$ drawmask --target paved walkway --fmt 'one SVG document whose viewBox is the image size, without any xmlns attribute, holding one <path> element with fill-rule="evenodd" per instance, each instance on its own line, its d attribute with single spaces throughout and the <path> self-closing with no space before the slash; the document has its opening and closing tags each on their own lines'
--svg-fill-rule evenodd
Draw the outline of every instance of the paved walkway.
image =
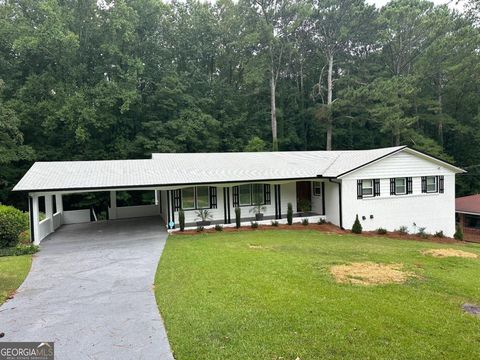
<svg viewBox="0 0 480 360">
<path fill-rule="evenodd" d="M 173 359 L 163 323 L 159 314 L 153 291 L 154 277 L 159 258 L 163 250 L 167 235 L 158 218 L 144 218 L 63 226 L 41 243 L 41 250 L 34 258 L 31 272 L 13 299 L 4 303 L 0 310 L 0 331 L 6 334 L 0 341 L 55 341 L 55 359 Z"/>
</svg>

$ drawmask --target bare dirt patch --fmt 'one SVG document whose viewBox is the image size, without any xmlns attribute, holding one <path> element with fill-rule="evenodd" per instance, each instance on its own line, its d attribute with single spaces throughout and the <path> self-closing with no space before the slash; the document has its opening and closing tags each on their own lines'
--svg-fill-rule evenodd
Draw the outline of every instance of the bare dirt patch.
<svg viewBox="0 0 480 360">
<path fill-rule="evenodd" d="M 365 262 L 361 263 L 355 263 L 340 265 L 335 265 L 330 268 L 330 272 L 338 283 L 354 284 L 359 285 L 379 285 L 395 283 L 404 283 L 410 278 L 415 276 L 414 273 L 402 270 L 403 268 L 403 264 L 381 264 L 369 262 Z"/>
<path fill-rule="evenodd" d="M 449 248 L 445 249 L 430 249 L 422 251 L 423 255 L 428 255 L 436 257 L 455 257 L 472 258 L 476 258 L 480 257 L 477 254 L 460 250 L 453 249 Z"/>
</svg>

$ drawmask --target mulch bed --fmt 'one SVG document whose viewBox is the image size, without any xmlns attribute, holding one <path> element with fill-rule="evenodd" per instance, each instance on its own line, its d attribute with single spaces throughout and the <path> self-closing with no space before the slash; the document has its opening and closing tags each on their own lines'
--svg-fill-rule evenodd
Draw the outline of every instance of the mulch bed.
<svg viewBox="0 0 480 360">
<path fill-rule="evenodd" d="M 231 227 L 224 227 L 222 232 L 233 232 L 256 231 L 281 230 L 314 230 L 325 233 L 330 233 L 344 235 L 356 235 L 347 230 L 343 230 L 336 226 L 328 223 L 322 224 L 315 224 L 303 225 L 300 223 L 296 223 L 291 225 L 283 224 L 279 224 L 278 226 L 264 225 L 260 225 L 255 229 L 248 226 L 243 226 L 239 228 Z M 468 242 L 456 240 L 456 239 L 445 237 L 443 238 L 430 236 L 426 238 L 410 234 L 404 234 L 397 232 L 389 232 L 386 234 L 378 234 L 377 232 L 365 231 L 358 236 L 371 237 L 384 237 L 399 240 L 408 240 L 437 243 L 450 244 L 467 244 Z M 211 229 L 206 229 L 200 232 L 194 230 L 178 231 L 170 233 L 170 235 L 183 236 L 196 235 L 200 233 L 219 233 L 213 228 Z"/>
</svg>

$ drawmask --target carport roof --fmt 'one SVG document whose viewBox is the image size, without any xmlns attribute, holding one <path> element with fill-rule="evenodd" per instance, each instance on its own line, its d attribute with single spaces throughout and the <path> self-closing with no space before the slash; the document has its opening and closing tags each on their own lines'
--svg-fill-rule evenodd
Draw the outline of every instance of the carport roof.
<svg viewBox="0 0 480 360">
<path fill-rule="evenodd" d="M 335 178 L 384 157 L 405 149 L 405 146 L 366 150 L 332 151 L 259 152 L 251 153 L 169 153 L 153 154 L 152 159 L 134 160 L 72 161 L 50 162 L 36 162 L 14 188 L 14 191 L 44 192 L 49 191 L 70 191 L 130 188 L 141 188 L 179 185 L 225 183 L 304 179 L 320 177 Z"/>
</svg>

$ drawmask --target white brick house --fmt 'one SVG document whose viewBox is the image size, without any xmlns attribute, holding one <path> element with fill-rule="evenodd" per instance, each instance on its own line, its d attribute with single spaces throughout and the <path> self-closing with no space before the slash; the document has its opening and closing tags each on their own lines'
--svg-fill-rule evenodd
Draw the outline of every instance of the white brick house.
<svg viewBox="0 0 480 360">
<path fill-rule="evenodd" d="M 262 199 L 264 221 L 268 223 L 273 219 L 285 221 L 288 203 L 292 204 L 297 221 L 309 216 L 311 222 L 322 218 L 345 229 L 350 229 L 357 214 L 365 230 L 374 230 L 381 227 L 391 231 L 405 225 L 413 232 L 421 228 L 430 233 L 441 231 L 447 236 L 453 236 L 455 229 L 455 174 L 463 172 L 460 168 L 407 147 L 394 147 L 371 150 L 238 153 L 153 154 L 151 159 L 141 160 L 78 161 L 64 162 L 36 162 L 13 190 L 28 192 L 31 211 L 31 226 L 32 240 L 37 243 L 63 224 L 92 221 L 91 209 L 63 211 L 62 196 L 66 194 L 110 191 L 109 220 L 146 216 L 159 216 L 168 227 L 178 227 L 179 209 L 184 210 L 187 225 L 196 225 L 198 209 L 208 208 L 212 216 L 212 223 L 235 223 L 235 208 L 240 207 L 243 222 L 255 219 L 251 210 L 255 199 Z M 155 193 L 155 204 L 117 207 L 117 191 L 147 190 Z M 45 220 L 39 221 L 39 201 L 45 201 Z"/>
</svg>

